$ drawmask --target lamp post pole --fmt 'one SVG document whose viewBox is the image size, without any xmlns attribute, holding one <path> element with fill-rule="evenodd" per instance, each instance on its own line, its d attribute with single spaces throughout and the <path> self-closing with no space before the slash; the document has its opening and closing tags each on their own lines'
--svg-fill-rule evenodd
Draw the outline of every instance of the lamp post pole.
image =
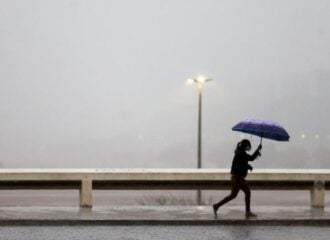
<svg viewBox="0 0 330 240">
<path fill-rule="evenodd" d="M 202 76 L 198 76 L 197 78 L 189 79 L 188 80 L 189 83 L 196 83 L 198 87 L 198 132 L 197 151 L 197 168 L 200 169 L 202 168 L 202 138 L 201 140 L 202 134 L 202 90 L 203 84 L 207 82 L 213 80 L 211 79 L 207 79 L 206 77 Z M 202 196 L 201 191 L 199 188 L 197 191 L 197 204 L 200 205 L 202 204 Z"/>
<path fill-rule="evenodd" d="M 201 157 L 202 151 L 201 146 L 202 142 L 201 138 L 202 124 L 202 84 L 200 83 L 198 83 L 198 96 L 199 100 L 198 115 L 198 146 L 197 157 L 198 161 L 197 164 L 197 168 L 200 169 L 202 168 L 202 161 Z M 202 190 L 198 189 L 197 194 L 197 204 L 200 205 L 201 205 L 202 201 L 201 191 Z"/>
</svg>

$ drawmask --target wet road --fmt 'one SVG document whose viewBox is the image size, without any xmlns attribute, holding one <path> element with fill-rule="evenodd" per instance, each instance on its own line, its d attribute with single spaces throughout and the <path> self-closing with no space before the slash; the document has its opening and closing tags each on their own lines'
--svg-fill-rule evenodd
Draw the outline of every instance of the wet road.
<svg viewBox="0 0 330 240">
<path fill-rule="evenodd" d="M 226 240 L 267 240 L 290 239 L 298 240 L 303 239 L 324 240 L 328 240 L 330 235 L 330 227 L 316 227 L 292 226 L 288 227 L 278 226 L 60 226 L 26 227 L 18 226 L 16 227 L 0 227 L 0 239 L 5 240 L 41 240 L 48 239 L 69 240 L 74 239 L 79 240 L 86 239 L 91 240 L 96 239 L 100 240 L 105 239 L 140 240 L 168 239 L 179 240 L 187 239 L 192 240 L 213 240 L 217 239 Z"/>
</svg>

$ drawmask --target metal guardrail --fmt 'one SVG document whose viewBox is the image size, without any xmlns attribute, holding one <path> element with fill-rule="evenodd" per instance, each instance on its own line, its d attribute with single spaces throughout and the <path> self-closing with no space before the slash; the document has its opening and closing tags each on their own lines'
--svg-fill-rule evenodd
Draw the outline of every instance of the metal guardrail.
<svg viewBox="0 0 330 240">
<path fill-rule="evenodd" d="M 93 200 L 92 191 L 100 189 L 135 189 L 139 190 L 160 189 L 172 189 L 176 190 L 187 189 L 230 189 L 230 169 L 0 169 L 0 189 L 79 189 L 81 207 L 92 207 Z M 310 190 L 311 196 L 311 205 L 314 207 L 324 207 L 325 203 L 325 190 L 330 188 L 330 170 L 312 169 L 261 169 L 255 171 L 249 175 L 247 179 L 252 189 L 261 190 Z"/>
</svg>

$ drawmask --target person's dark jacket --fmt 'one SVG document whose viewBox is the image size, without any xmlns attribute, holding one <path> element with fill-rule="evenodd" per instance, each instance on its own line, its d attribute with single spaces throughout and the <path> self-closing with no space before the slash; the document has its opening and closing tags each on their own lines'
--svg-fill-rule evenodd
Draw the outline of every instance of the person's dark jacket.
<svg viewBox="0 0 330 240">
<path fill-rule="evenodd" d="M 247 176 L 248 170 L 248 169 L 252 170 L 252 167 L 247 163 L 250 161 L 254 161 L 260 154 L 261 153 L 257 150 L 251 155 L 248 154 L 244 151 L 238 151 L 234 156 L 231 169 L 231 174 L 236 176 L 245 177 Z"/>
</svg>

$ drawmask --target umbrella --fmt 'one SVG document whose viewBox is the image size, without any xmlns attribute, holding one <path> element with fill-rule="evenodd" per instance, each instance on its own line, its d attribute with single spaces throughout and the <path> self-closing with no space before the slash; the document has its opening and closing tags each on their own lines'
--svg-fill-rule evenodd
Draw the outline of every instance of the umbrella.
<svg viewBox="0 0 330 240">
<path fill-rule="evenodd" d="M 278 141 L 289 141 L 290 136 L 287 132 L 282 126 L 277 123 L 273 121 L 254 119 L 247 119 L 243 121 L 242 121 L 235 125 L 232 129 L 234 131 L 238 131 L 254 135 L 261 137 L 261 141 L 262 143 L 262 138 L 265 138 Z"/>
</svg>

